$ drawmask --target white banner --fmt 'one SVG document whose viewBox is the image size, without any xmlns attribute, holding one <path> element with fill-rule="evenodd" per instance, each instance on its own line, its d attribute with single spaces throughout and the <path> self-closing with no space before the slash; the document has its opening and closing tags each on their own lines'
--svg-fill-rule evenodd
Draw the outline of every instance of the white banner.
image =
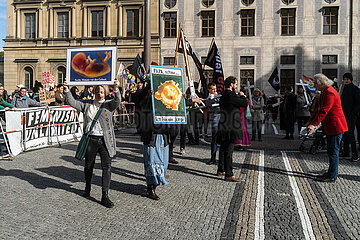
<svg viewBox="0 0 360 240">
<path fill-rule="evenodd" d="M 16 111 L 6 111 L 6 132 L 9 142 L 11 153 L 15 156 L 23 151 L 40 148 L 72 141 L 79 139 L 82 134 L 82 126 L 83 118 L 82 114 L 78 114 L 76 110 L 70 107 L 51 107 L 47 108 L 37 108 L 19 109 Z"/>
</svg>

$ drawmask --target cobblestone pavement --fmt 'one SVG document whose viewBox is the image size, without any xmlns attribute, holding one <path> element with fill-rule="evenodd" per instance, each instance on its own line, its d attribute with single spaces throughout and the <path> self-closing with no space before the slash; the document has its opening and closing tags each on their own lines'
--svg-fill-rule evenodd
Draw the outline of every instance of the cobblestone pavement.
<svg viewBox="0 0 360 240">
<path fill-rule="evenodd" d="M 118 131 L 118 153 L 112 164 L 112 179 L 110 197 L 115 204 L 114 209 L 105 209 L 99 202 L 101 195 L 101 172 L 98 158 L 95 167 L 91 199 L 86 199 L 81 196 L 84 186 L 82 162 L 74 159 L 76 143 L 22 153 L 13 161 L 0 161 L 0 239 L 355 239 L 360 239 L 360 163 L 353 163 L 347 160 L 341 160 L 338 180 L 334 183 L 319 183 L 314 180 L 314 175 L 322 173 L 328 167 L 328 159 L 325 151 L 314 155 L 298 152 L 300 140 L 283 140 L 281 135 L 274 135 L 273 126 L 266 126 L 263 142 L 253 142 L 251 150 L 234 152 L 234 174 L 242 180 L 238 183 L 228 183 L 216 175 L 216 166 L 204 164 L 209 160 L 210 146 L 203 142 L 198 146 L 187 146 L 185 156 L 178 155 L 179 148 L 175 148 L 175 156 L 179 164 L 169 164 L 169 184 L 156 188 L 161 201 L 154 201 L 144 197 L 145 182 L 140 140 L 138 136 L 132 134 L 132 129 Z"/>
</svg>

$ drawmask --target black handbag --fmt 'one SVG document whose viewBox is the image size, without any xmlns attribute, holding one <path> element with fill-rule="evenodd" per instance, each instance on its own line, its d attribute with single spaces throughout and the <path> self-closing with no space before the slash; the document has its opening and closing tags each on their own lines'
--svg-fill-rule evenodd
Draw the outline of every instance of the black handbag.
<svg viewBox="0 0 360 240">
<path fill-rule="evenodd" d="M 90 140 L 90 138 L 88 134 L 91 132 L 97 121 L 100 116 L 101 112 L 102 112 L 102 108 L 100 107 L 95 116 L 92 122 L 88 132 L 83 134 L 79 143 L 77 147 L 75 158 L 79 160 L 83 160 L 85 156 L 86 151 Z"/>
</svg>

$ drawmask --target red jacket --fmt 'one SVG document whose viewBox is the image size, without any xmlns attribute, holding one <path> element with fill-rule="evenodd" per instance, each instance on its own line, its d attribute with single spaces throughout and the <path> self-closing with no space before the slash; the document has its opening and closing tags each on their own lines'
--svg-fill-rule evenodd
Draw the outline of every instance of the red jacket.
<svg viewBox="0 0 360 240">
<path fill-rule="evenodd" d="M 318 105 L 312 115 L 309 121 L 310 125 L 318 126 L 321 121 L 324 128 L 325 134 L 330 135 L 337 135 L 344 132 L 348 131 L 348 127 L 346 121 L 341 104 L 340 96 L 333 87 L 329 86 L 325 88 L 325 89 L 320 96 L 319 99 Z"/>
</svg>

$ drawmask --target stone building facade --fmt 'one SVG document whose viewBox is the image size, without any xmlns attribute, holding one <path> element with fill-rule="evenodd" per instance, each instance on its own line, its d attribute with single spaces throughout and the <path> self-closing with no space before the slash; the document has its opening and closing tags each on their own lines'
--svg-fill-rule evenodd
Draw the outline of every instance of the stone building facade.
<svg viewBox="0 0 360 240">
<path fill-rule="evenodd" d="M 127 65 L 132 63 L 137 54 L 141 55 L 143 51 L 144 35 L 143 19 L 145 6 L 143 0 L 119 0 L 109 1 L 79 0 L 7 0 L 7 34 L 4 47 L 5 87 L 10 90 L 15 89 L 16 84 L 22 84 L 31 89 L 36 79 L 42 81 L 42 72 L 49 71 L 57 78 L 58 83 L 63 82 L 66 72 L 66 48 L 106 46 L 117 46 L 118 64 L 123 63 Z M 159 62 L 160 58 L 159 11 L 159 0 L 151 0 L 151 52 L 152 60 Z"/>
<path fill-rule="evenodd" d="M 295 87 L 295 82 L 299 81 L 303 74 L 310 77 L 317 73 L 323 72 L 331 79 L 341 79 L 343 74 L 351 69 L 349 63 L 351 62 L 354 79 L 360 79 L 360 26 L 359 21 L 360 1 L 355 0 L 216 0 L 161 0 L 160 9 L 161 63 L 165 65 L 174 65 L 174 60 L 177 34 L 180 21 L 188 40 L 200 59 L 204 60 L 207 55 L 211 41 L 214 37 L 221 56 L 225 76 L 234 75 L 240 80 L 240 85 L 244 86 L 247 80 L 269 93 L 275 93 L 267 81 L 273 70 L 278 66 L 282 88 L 287 85 Z M 191 65 L 193 80 L 199 79 L 195 66 Z M 185 66 L 181 53 L 178 58 L 178 66 Z M 352 44 L 350 44 L 350 32 L 351 16 L 352 14 Z M 351 1 L 353 10 L 350 15 Z M 212 71 L 206 71 L 210 76 Z"/>
</svg>

